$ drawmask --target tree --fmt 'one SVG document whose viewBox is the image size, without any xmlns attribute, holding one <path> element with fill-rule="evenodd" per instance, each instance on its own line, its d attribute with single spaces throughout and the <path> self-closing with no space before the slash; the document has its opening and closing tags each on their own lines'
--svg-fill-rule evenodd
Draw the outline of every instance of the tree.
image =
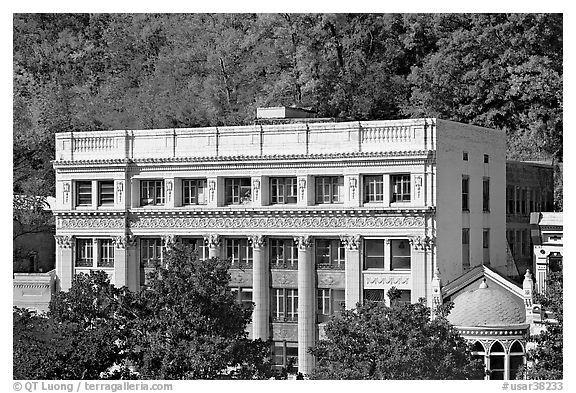
<svg viewBox="0 0 576 393">
<path fill-rule="evenodd" d="M 345 311 L 328 322 L 325 328 L 327 340 L 321 340 L 310 352 L 316 356 L 317 366 L 311 375 L 312 379 L 481 379 L 484 374 L 482 362 L 472 359 L 465 341 L 448 322 L 442 313 L 431 319 L 430 309 L 421 303 L 405 304 L 398 302 L 394 295 L 390 293 L 391 304 L 390 308 L 381 302 L 367 302 L 363 305 L 358 304 L 356 309 Z"/>
<path fill-rule="evenodd" d="M 247 338 L 246 327 L 251 317 L 251 308 L 247 308 L 237 302 L 228 284 L 230 278 L 228 272 L 230 262 L 214 258 L 201 262 L 191 248 L 175 245 L 165 256 L 163 265 L 159 265 L 149 276 L 146 289 L 139 292 L 137 314 L 128 325 L 131 332 L 128 342 L 128 359 L 143 379 L 198 379 L 239 378 L 248 379 L 269 377 L 271 373 L 268 360 L 270 344 L 260 340 L 252 341 Z"/>
<path fill-rule="evenodd" d="M 535 301 L 540 303 L 548 318 L 545 323 L 545 329 L 538 335 L 534 337 L 536 347 L 528 351 L 527 355 L 528 365 L 526 369 L 526 375 L 528 379 L 559 380 L 563 379 L 563 274 L 560 270 L 559 272 L 552 272 L 548 277 L 546 290 L 544 294 L 537 294 Z"/>
</svg>

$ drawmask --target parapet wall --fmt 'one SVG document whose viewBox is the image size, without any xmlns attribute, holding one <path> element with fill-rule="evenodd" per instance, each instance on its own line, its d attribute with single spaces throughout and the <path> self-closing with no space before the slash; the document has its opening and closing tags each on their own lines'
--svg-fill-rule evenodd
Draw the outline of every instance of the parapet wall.
<svg viewBox="0 0 576 393">
<path fill-rule="evenodd" d="M 358 122 L 304 123 L 180 129 L 131 130 L 101 131 L 56 134 L 56 161 L 75 161 L 109 159 L 177 158 L 196 157 L 257 156 L 288 155 L 308 155 L 332 153 L 379 152 L 434 150 L 436 142 L 435 119 L 412 119 L 406 120 Z"/>
</svg>

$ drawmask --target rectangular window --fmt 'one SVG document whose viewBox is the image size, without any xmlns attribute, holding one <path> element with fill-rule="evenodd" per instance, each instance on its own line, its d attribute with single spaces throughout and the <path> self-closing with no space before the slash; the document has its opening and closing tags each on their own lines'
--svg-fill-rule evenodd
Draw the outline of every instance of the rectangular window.
<svg viewBox="0 0 576 393">
<path fill-rule="evenodd" d="M 463 159 L 464 161 L 468 161 L 468 152 L 464 151 L 463 154 Z"/>
<path fill-rule="evenodd" d="M 411 256 L 410 245 L 408 241 L 404 239 L 397 240 L 390 240 L 391 264 L 391 270 L 410 269 L 411 267 Z"/>
<path fill-rule="evenodd" d="M 76 267 L 92 267 L 93 265 L 94 256 L 93 243 L 93 239 L 76 239 Z"/>
<path fill-rule="evenodd" d="M 270 267 L 273 269 L 298 269 L 298 254 L 296 245 L 292 239 L 270 239 Z"/>
<path fill-rule="evenodd" d="M 469 269 L 470 267 L 470 249 L 469 245 L 470 241 L 469 234 L 469 228 L 463 228 L 462 231 L 461 241 L 462 245 L 462 262 L 463 270 L 465 271 Z"/>
<path fill-rule="evenodd" d="M 520 189 L 517 185 L 515 188 L 515 199 L 516 203 L 515 214 L 520 214 L 521 211 L 520 206 Z"/>
<path fill-rule="evenodd" d="M 293 204 L 297 203 L 297 177 L 277 177 L 275 178 L 270 178 L 270 200 L 271 204 Z"/>
<path fill-rule="evenodd" d="M 530 195 L 529 202 L 529 211 L 530 213 L 535 211 L 535 190 L 533 189 L 531 189 L 529 195 Z"/>
<path fill-rule="evenodd" d="M 114 245 L 112 239 L 103 239 L 99 241 L 99 246 L 98 267 L 114 267 Z"/>
<path fill-rule="evenodd" d="M 324 177 L 316 177 L 316 203 L 320 204 L 343 203 L 344 199 L 343 193 L 344 191 L 343 182 L 344 184 L 343 176 L 328 176 Z"/>
<path fill-rule="evenodd" d="M 410 191 L 410 174 L 402 174 L 400 175 L 393 175 L 390 177 L 391 181 L 391 187 L 392 193 L 391 198 L 391 202 L 409 202 L 411 198 Z"/>
<path fill-rule="evenodd" d="M 483 264 L 488 265 L 490 264 L 490 230 L 485 228 L 486 229 L 483 229 Z"/>
<path fill-rule="evenodd" d="M 522 189 L 521 192 L 521 214 L 527 214 L 527 191 L 526 189 Z"/>
<path fill-rule="evenodd" d="M 209 248 L 205 243 L 204 239 L 192 238 L 182 238 L 182 243 L 183 245 L 191 247 L 198 255 L 199 260 L 205 260 L 209 258 Z"/>
<path fill-rule="evenodd" d="M 507 210 L 506 213 L 509 214 L 514 214 L 514 205 L 515 207 L 514 200 L 514 187 L 510 186 L 509 185 L 506 189 L 507 206 Z"/>
<path fill-rule="evenodd" d="M 272 288 L 272 305 L 271 303 L 272 319 L 275 321 L 297 321 L 298 315 L 298 289 Z"/>
<path fill-rule="evenodd" d="M 383 202 L 384 189 L 383 176 L 381 175 L 372 175 L 368 176 L 364 176 L 364 203 L 377 202 Z"/>
<path fill-rule="evenodd" d="M 207 185 L 206 179 L 182 179 L 182 205 L 202 205 L 207 204 Z"/>
<path fill-rule="evenodd" d="M 469 211 L 469 180 L 468 176 L 463 176 L 462 179 L 462 210 L 465 211 Z"/>
<path fill-rule="evenodd" d="M 77 181 L 76 184 L 76 202 L 77 206 L 90 206 L 92 203 L 92 181 Z"/>
<path fill-rule="evenodd" d="M 251 202 L 251 178 L 226 178 L 225 181 L 225 198 L 226 204 L 230 205 L 235 204 L 247 204 Z"/>
<path fill-rule="evenodd" d="M 398 305 L 403 304 L 410 304 L 411 302 L 411 290 L 398 290 L 400 298 L 394 299 L 391 303 Z"/>
<path fill-rule="evenodd" d="M 385 300 L 385 293 L 384 289 L 364 289 L 363 293 L 364 301 L 371 301 L 384 302 Z"/>
<path fill-rule="evenodd" d="M 241 287 L 239 288 L 231 288 L 232 293 L 236 296 L 236 300 L 246 308 L 247 308 L 251 307 L 253 303 L 252 299 L 253 299 L 253 288 Z"/>
<path fill-rule="evenodd" d="M 226 258 L 229 258 L 231 261 L 231 268 L 252 268 L 253 257 L 253 253 L 252 248 L 249 244 L 247 239 L 225 239 L 226 249 Z"/>
<path fill-rule="evenodd" d="M 345 309 L 345 291 L 336 289 L 318 289 L 317 294 L 317 308 L 318 322 L 323 322 L 328 320 L 330 316 L 336 313 L 340 312 Z"/>
<path fill-rule="evenodd" d="M 162 258 L 162 243 L 160 238 L 143 238 L 140 240 L 141 248 L 141 266 L 148 268 L 153 268 L 156 264 L 161 262 Z"/>
<path fill-rule="evenodd" d="M 272 347 L 272 353 L 274 368 L 278 369 L 287 368 L 292 368 L 293 372 L 297 372 L 298 368 L 298 342 L 275 341 Z"/>
<path fill-rule="evenodd" d="M 98 206 L 110 205 L 114 205 L 114 181 L 98 181 Z"/>
<path fill-rule="evenodd" d="M 320 240 L 316 240 L 315 248 L 316 252 L 316 265 L 317 269 L 344 269 L 345 261 L 345 249 L 342 243 L 339 239 L 325 240 Z"/>
<path fill-rule="evenodd" d="M 485 154 L 484 155 L 484 163 L 489 163 L 489 155 Z"/>
<path fill-rule="evenodd" d="M 364 239 L 364 263 L 365 269 L 384 269 L 385 263 L 385 243 L 383 239 Z"/>
<path fill-rule="evenodd" d="M 483 178 L 483 211 L 485 212 L 489 212 L 490 210 L 490 179 L 488 178 Z"/>
<path fill-rule="evenodd" d="M 140 202 L 141 206 L 154 205 L 162 205 L 165 203 L 164 188 L 164 180 L 140 180 L 141 188 L 141 194 Z"/>
</svg>

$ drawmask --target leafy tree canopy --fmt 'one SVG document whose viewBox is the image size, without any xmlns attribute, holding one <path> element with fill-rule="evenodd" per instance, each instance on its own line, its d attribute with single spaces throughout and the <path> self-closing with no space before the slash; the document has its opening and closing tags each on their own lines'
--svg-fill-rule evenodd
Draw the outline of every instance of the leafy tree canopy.
<svg viewBox="0 0 576 393">
<path fill-rule="evenodd" d="M 396 301 L 393 294 L 390 294 L 392 306 L 387 306 L 382 302 L 367 302 L 363 305 L 357 305 L 356 309 L 345 311 L 328 322 L 325 328 L 326 339 L 319 342 L 311 351 L 317 357 L 317 367 L 310 376 L 314 379 L 481 379 L 484 375 L 483 362 L 472 359 L 466 342 L 441 314 L 430 319 L 430 309 L 422 304 L 404 304 Z"/>
</svg>

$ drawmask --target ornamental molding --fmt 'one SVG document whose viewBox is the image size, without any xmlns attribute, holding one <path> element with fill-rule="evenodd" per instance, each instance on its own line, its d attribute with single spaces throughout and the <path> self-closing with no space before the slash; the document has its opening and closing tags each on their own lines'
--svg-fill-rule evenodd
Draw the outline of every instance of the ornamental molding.
<svg viewBox="0 0 576 393">
<path fill-rule="evenodd" d="M 230 284 L 235 287 L 240 286 L 240 287 L 245 286 L 252 286 L 253 281 L 252 272 L 245 272 L 241 270 L 234 269 L 230 269 Z"/>
<path fill-rule="evenodd" d="M 62 248 L 71 248 L 73 241 L 73 236 L 63 235 L 53 235 L 56 240 L 58 246 Z"/>
<path fill-rule="evenodd" d="M 341 273 L 332 272 L 328 273 L 328 272 L 317 271 L 318 277 L 318 288 L 345 288 L 345 277 L 343 272 Z"/>
<path fill-rule="evenodd" d="M 394 285 L 401 286 L 400 290 L 405 287 L 410 286 L 410 274 L 402 275 L 386 273 L 364 273 L 364 286 L 367 287 L 373 288 L 377 287 Z"/>
<path fill-rule="evenodd" d="M 266 240 L 265 236 L 261 235 L 252 235 L 248 237 L 250 243 L 254 249 L 261 249 L 265 246 L 266 242 Z"/>
<path fill-rule="evenodd" d="M 361 242 L 361 237 L 358 233 L 357 235 L 340 235 L 340 239 L 343 244 L 347 250 L 354 251 L 359 250 L 359 246 Z"/>
<path fill-rule="evenodd" d="M 126 226 L 126 220 L 123 213 L 114 215 L 106 214 L 99 215 L 93 214 L 78 214 L 80 215 L 73 214 L 65 216 L 61 214 L 56 214 L 56 229 L 70 229 L 89 228 L 100 229 L 98 228 L 107 229 L 124 229 Z"/>
<path fill-rule="evenodd" d="M 130 228 L 136 229 L 149 228 L 163 228 L 186 229 L 190 228 L 211 229 L 263 229 L 276 228 L 299 229 L 307 228 L 314 229 L 320 228 L 325 229 L 331 228 L 336 229 L 369 228 L 379 229 L 388 228 L 421 228 L 425 226 L 425 217 L 398 216 L 362 217 L 339 216 L 335 215 L 293 217 L 274 216 L 191 217 L 158 217 L 143 215 L 131 214 L 128 223 Z M 61 228 L 88 227 L 98 227 L 95 225 L 88 225 L 85 221 L 81 223 L 76 221 L 73 226 Z"/>
<path fill-rule="evenodd" d="M 16 282 L 13 284 L 13 288 L 20 289 L 30 289 L 49 290 L 50 288 L 50 284 L 48 283 L 20 283 Z"/>
<path fill-rule="evenodd" d="M 293 287 L 297 286 L 297 272 L 285 272 L 271 271 L 272 286 L 281 287 Z"/>
<path fill-rule="evenodd" d="M 471 328 L 454 326 L 459 331 L 461 335 L 466 336 L 470 336 L 466 338 L 472 340 L 476 340 L 484 336 L 502 337 L 511 336 L 516 337 L 512 340 L 517 340 L 517 337 L 522 337 L 528 334 L 529 328 L 527 324 L 527 327 L 517 328 L 510 327 L 494 328 L 482 329 L 484 328 Z"/>
<path fill-rule="evenodd" d="M 294 163 L 295 160 L 304 161 L 317 161 L 319 165 L 341 164 L 339 166 L 349 166 L 339 161 L 346 159 L 386 159 L 394 162 L 389 165 L 393 165 L 399 162 L 405 163 L 407 159 L 412 159 L 415 163 L 424 160 L 435 160 L 436 152 L 433 150 L 401 150 L 397 151 L 365 152 L 351 152 L 316 154 L 291 154 L 222 156 L 184 157 L 173 157 L 139 158 L 132 159 L 122 158 L 76 160 L 57 160 L 53 162 L 54 168 L 79 166 L 85 166 L 89 167 L 98 164 L 102 165 L 125 166 L 143 164 L 161 164 L 184 163 L 191 167 L 200 166 L 236 167 L 236 164 L 227 164 L 230 162 L 247 162 L 253 165 L 270 165 L 277 166 L 277 164 L 269 164 L 273 162 L 285 161 L 291 166 L 300 166 L 301 162 Z M 325 160 L 338 160 L 332 163 L 321 162 Z M 389 160 L 392 158 L 405 158 L 402 160 Z"/>
</svg>

